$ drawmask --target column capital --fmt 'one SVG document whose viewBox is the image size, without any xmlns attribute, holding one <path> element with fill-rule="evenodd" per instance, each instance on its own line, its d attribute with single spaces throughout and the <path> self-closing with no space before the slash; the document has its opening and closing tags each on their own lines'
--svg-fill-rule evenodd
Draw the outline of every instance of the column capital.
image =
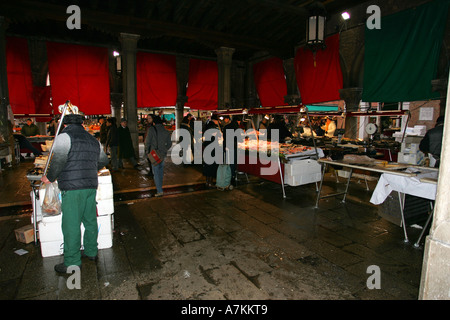
<svg viewBox="0 0 450 320">
<path fill-rule="evenodd" d="M 215 50 L 216 55 L 220 58 L 231 58 L 236 49 L 232 48 L 224 47 L 220 47 L 216 49 Z"/>
<path fill-rule="evenodd" d="M 339 89 L 341 99 L 345 100 L 346 106 L 346 111 L 357 111 L 362 95 L 362 88 L 358 87 L 354 87 L 350 88 Z"/>
<path fill-rule="evenodd" d="M 122 50 L 127 51 L 136 51 L 137 45 L 137 43 L 140 37 L 140 35 L 125 33 L 120 33 L 119 37 L 120 43 L 121 41 Z"/>
</svg>

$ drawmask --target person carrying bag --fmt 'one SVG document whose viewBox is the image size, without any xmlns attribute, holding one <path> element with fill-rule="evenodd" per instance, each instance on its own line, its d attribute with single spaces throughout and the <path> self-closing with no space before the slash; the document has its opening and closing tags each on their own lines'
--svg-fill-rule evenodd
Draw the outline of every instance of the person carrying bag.
<svg viewBox="0 0 450 320">
<path fill-rule="evenodd" d="M 154 123 L 154 126 L 150 127 L 147 135 L 145 141 L 145 151 L 149 160 L 151 163 L 155 184 L 157 190 L 156 197 L 159 197 L 163 195 L 163 181 L 164 159 L 166 158 L 168 150 L 170 149 L 172 145 L 171 136 L 170 132 L 165 128 L 160 117 L 155 115 L 153 119 Z"/>
</svg>

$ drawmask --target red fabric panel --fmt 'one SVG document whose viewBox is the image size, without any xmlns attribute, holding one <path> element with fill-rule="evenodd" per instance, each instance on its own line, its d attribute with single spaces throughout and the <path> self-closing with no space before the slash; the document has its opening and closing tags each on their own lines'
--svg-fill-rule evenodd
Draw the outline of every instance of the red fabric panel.
<svg viewBox="0 0 450 320">
<path fill-rule="evenodd" d="M 35 86 L 33 89 L 33 97 L 35 102 L 36 108 L 36 114 L 48 114 L 48 115 L 52 114 L 51 95 L 51 87 L 48 86 L 44 87 L 39 87 Z"/>
<path fill-rule="evenodd" d="M 287 86 L 284 72 L 283 61 L 279 58 L 271 58 L 258 63 L 253 66 L 253 71 L 256 88 L 262 107 L 270 107 L 286 105 L 284 98 L 287 94 Z"/>
<path fill-rule="evenodd" d="M 59 113 L 58 106 L 63 104 L 69 99 L 73 105 L 78 107 L 80 111 L 87 115 L 111 114 L 110 97 L 109 69 L 108 48 L 95 47 L 61 43 L 47 42 L 47 50 L 50 79 L 53 101 L 53 107 L 57 115 Z"/>
<path fill-rule="evenodd" d="M 298 49 L 294 60 L 297 82 L 300 93 L 301 100 L 303 105 L 322 102 L 340 100 L 339 89 L 343 89 L 343 80 L 339 56 L 339 34 L 326 38 L 326 49 L 317 51 L 314 58 L 313 52 L 309 49 L 303 47 Z"/>
<path fill-rule="evenodd" d="M 176 57 L 172 55 L 157 54 L 142 52 L 138 52 L 136 58 L 137 96 L 137 108 L 154 107 L 175 106 L 177 97 Z"/>
<path fill-rule="evenodd" d="M 189 76 L 187 92 L 188 100 L 185 105 L 192 109 L 203 110 L 218 110 L 218 69 L 216 61 L 194 59 L 190 59 L 189 70 Z"/>
<path fill-rule="evenodd" d="M 9 97 L 11 107 L 14 114 L 35 114 L 35 103 L 33 99 L 33 88 L 31 70 L 27 40 L 22 38 L 7 37 L 6 42 L 6 55 L 7 73 Z"/>
</svg>

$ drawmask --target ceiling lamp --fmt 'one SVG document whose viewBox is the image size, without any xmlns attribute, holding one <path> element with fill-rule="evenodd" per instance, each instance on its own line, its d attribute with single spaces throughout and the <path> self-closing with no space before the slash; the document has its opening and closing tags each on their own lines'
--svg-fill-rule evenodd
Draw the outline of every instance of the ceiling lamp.
<svg viewBox="0 0 450 320">
<path fill-rule="evenodd" d="M 350 14 L 346 11 L 342 13 L 341 14 L 341 15 L 343 19 L 343 20 L 347 20 L 350 19 Z"/>
<path fill-rule="evenodd" d="M 309 16 L 306 23 L 306 42 L 308 47 L 314 52 L 320 49 L 325 49 L 325 35 L 326 15 L 326 11 L 322 3 L 315 1 L 309 8 Z"/>
</svg>

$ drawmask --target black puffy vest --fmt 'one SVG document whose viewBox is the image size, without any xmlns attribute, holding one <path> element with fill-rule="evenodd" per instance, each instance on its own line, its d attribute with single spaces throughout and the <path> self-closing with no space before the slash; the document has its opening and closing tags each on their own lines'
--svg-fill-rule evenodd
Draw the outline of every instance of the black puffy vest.
<svg viewBox="0 0 450 320">
<path fill-rule="evenodd" d="M 68 134 L 71 140 L 71 148 L 68 154 L 68 157 L 66 165 L 64 169 L 58 177 L 58 185 L 61 190 L 97 189 L 98 185 L 98 178 L 97 174 L 98 170 L 98 162 L 100 151 L 100 146 L 98 141 L 90 134 L 86 131 L 82 125 L 73 124 L 66 127 L 62 132 Z"/>
</svg>

